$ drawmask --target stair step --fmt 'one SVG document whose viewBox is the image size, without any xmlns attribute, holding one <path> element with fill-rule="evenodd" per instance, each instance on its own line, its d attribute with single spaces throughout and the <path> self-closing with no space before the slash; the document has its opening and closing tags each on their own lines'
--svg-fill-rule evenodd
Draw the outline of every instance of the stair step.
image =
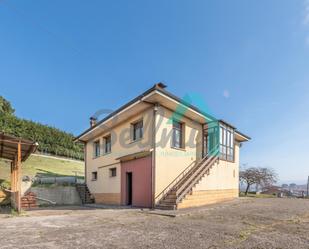
<svg viewBox="0 0 309 249">
<path fill-rule="evenodd" d="M 176 200 L 164 200 L 159 203 L 161 204 L 172 205 L 176 205 Z"/>
<path fill-rule="evenodd" d="M 162 198 L 156 208 L 160 209 L 173 210 L 177 208 L 177 203 L 181 203 L 183 199 L 191 195 L 194 188 L 201 180 L 205 176 L 210 174 L 210 170 L 218 161 L 218 156 L 214 157 L 207 157 L 207 158 L 195 166 L 180 179 L 168 193 Z M 181 192 L 178 191 L 181 190 Z"/>
<path fill-rule="evenodd" d="M 175 210 L 176 209 L 176 205 L 171 205 L 163 204 L 160 204 L 156 205 L 157 210 L 158 209 L 167 210 Z"/>
<path fill-rule="evenodd" d="M 80 184 L 76 185 L 76 188 L 78 192 L 80 197 L 83 204 L 87 204 L 94 203 L 94 201 L 95 201 L 93 196 L 89 190 L 87 185 L 85 184 Z"/>
</svg>

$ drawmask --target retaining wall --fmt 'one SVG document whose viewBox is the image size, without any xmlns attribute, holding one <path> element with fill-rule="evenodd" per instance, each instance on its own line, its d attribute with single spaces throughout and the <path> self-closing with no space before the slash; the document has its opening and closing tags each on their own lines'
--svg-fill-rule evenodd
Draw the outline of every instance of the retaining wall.
<svg viewBox="0 0 309 249">
<path fill-rule="evenodd" d="M 81 205 L 81 200 L 75 187 L 73 186 L 50 186 L 46 187 L 31 187 L 30 191 L 36 194 L 37 197 L 40 198 L 46 199 L 51 201 L 56 202 L 56 205 Z M 48 202 L 44 201 L 38 199 L 37 201 L 39 205 L 52 205 Z"/>
</svg>

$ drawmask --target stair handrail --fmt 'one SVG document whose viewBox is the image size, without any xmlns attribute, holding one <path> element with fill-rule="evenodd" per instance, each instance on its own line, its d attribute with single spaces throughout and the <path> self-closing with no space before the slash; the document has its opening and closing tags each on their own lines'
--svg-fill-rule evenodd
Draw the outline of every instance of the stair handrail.
<svg viewBox="0 0 309 249">
<path fill-rule="evenodd" d="M 210 160 L 206 168 L 202 169 L 198 172 L 196 178 L 195 176 L 196 181 L 192 181 L 192 182 L 185 186 L 183 190 L 180 193 L 176 200 L 176 203 L 179 203 L 188 193 L 197 181 L 200 180 L 201 177 L 198 177 L 202 174 L 204 175 L 207 171 L 219 158 L 219 152 L 217 152 Z"/>
<path fill-rule="evenodd" d="M 181 175 L 182 176 L 185 175 L 189 170 L 189 169 L 193 168 L 194 165 L 197 165 L 196 160 L 195 160 L 180 173 L 166 188 L 155 197 L 156 202 L 158 200 L 161 195 L 162 197 L 161 196 L 160 200 L 164 198 L 167 193 L 178 183 L 180 179 L 182 179 Z"/>
<path fill-rule="evenodd" d="M 193 187 L 196 183 L 198 181 L 202 178 L 200 177 L 195 179 L 197 179 L 194 183 L 193 181 L 188 185 L 186 187 L 179 195 L 176 200 L 176 203 L 182 202 L 181 201 L 188 193 Z M 219 159 L 218 153 L 215 157 L 213 157 L 209 163 L 207 168 L 205 168 L 199 172 L 202 173 L 204 175 L 210 167 L 212 165 Z"/>
<path fill-rule="evenodd" d="M 206 156 L 201 159 L 201 160 L 197 162 L 197 160 L 194 161 L 181 172 L 168 186 L 155 197 L 155 201 L 156 203 L 158 199 L 159 200 L 163 199 L 170 190 L 173 189 L 180 180 L 183 179 L 183 176 L 190 172 L 193 168 L 197 167 L 206 160 L 207 160 L 210 155 L 217 151 L 219 146 L 216 146 L 216 147 L 209 151 Z M 160 199 L 158 198 L 161 197 Z"/>
<path fill-rule="evenodd" d="M 213 156 L 209 156 L 204 162 L 200 164 L 196 171 L 195 170 L 193 174 L 190 174 L 188 178 L 185 178 L 185 180 L 177 189 L 177 195 L 183 191 L 184 191 L 189 182 L 190 182 L 202 172 L 206 165 L 206 167 L 210 164 L 215 157 L 215 156 L 211 155 Z"/>
</svg>

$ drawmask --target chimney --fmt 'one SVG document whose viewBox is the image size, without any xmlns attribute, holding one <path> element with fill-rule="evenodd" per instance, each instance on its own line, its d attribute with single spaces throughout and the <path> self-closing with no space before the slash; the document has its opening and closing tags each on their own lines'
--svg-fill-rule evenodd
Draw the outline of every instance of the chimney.
<svg viewBox="0 0 309 249">
<path fill-rule="evenodd" d="M 167 87 L 164 83 L 160 82 L 156 84 L 155 85 L 154 87 L 156 88 L 160 88 L 163 89 Z"/>
<path fill-rule="evenodd" d="M 97 122 L 97 118 L 92 116 L 91 118 L 90 116 L 90 126 L 93 127 L 95 126 Z"/>
</svg>

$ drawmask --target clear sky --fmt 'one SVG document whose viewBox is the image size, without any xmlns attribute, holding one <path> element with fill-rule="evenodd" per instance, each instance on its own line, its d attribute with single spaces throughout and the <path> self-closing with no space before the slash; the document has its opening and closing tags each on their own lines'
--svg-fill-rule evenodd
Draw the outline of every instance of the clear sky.
<svg viewBox="0 0 309 249">
<path fill-rule="evenodd" d="M 199 93 L 203 96 L 213 114 L 232 123 L 241 131 L 253 138 L 241 148 L 241 163 L 253 166 L 265 166 L 275 168 L 282 181 L 305 181 L 309 171 L 309 58 L 309 1 L 299 0 L 191 0 L 122 1 L 34 0 L 1 0 L 0 5 L 0 94 L 12 102 L 18 116 L 54 126 L 77 135 L 89 126 L 89 117 L 97 110 L 103 108 L 115 109 L 161 80 L 168 85 L 168 90 L 181 97 L 188 93 Z"/>
</svg>

